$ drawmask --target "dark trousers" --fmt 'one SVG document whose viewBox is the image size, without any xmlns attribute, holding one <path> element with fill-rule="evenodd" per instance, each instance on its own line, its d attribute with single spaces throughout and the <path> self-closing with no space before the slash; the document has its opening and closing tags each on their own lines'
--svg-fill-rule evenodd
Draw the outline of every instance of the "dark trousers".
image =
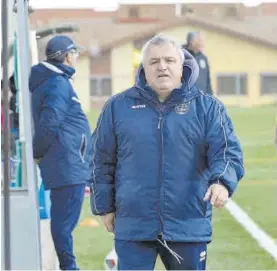
<svg viewBox="0 0 277 271">
<path fill-rule="evenodd" d="M 157 256 L 159 255 L 164 265 L 167 270 L 206 270 L 206 256 L 207 242 L 199 243 L 174 242 L 166 241 L 167 248 L 165 245 L 164 240 L 162 245 L 159 241 L 133 241 L 115 240 L 115 248 L 118 258 L 118 270 L 153 270 L 155 266 Z M 177 253 L 180 256 L 179 261 L 174 257 L 173 253 Z"/>
<path fill-rule="evenodd" d="M 72 233 L 76 226 L 78 222 L 80 216 L 82 205 L 84 198 L 85 188 L 85 184 L 81 184 L 77 185 L 73 185 L 55 189 L 51 190 L 51 232 L 52 236 L 59 262 L 61 270 L 77 270 L 79 269 L 76 264 L 75 257 L 73 251 L 73 240 Z"/>
</svg>

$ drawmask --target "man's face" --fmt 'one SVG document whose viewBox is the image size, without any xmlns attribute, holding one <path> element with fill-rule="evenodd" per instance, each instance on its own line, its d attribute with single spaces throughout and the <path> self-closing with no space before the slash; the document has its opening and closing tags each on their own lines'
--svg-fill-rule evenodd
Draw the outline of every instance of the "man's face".
<svg viewBox="0 0 277 271">
<path fill-rule="evenodd" d="M 202 52 L 204 48 L 204 42 L 203 38 L 200 34 L 196 36 L 191 42 L 191 48 L 192 48 L 194 52 Z"/>
<path fill-rule="evenodd" d="M 150 87 L 161 95 L 170 93 L 174 89 L 180 87 L 181 83 L 182 74 L 183 68 L 183 64 L 181 61 L 180 55 L 176 48 L 170 43 L 167 43 L 159 45 L 153 45 L 149 47 L 146 53 L 143 65 L 144 67 L 146 79 Z"/>
<path fill-rule="evenodd" d="M 73 50 L 71 50 L 68 54 L 66 58 L 67 62 L 69 66 L 74 67 L 76 66 L 77 60 L 79 57 L 79 51 L 75 49 Z"/>
</svg>

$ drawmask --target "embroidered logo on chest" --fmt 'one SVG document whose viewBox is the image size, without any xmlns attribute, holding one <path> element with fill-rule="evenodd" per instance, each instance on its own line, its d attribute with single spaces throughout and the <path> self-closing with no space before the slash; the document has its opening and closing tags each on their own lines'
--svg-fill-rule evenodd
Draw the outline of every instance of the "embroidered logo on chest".
<svg viewBox="0 0 277 271">
<path fill-rule="evenodd" d="M 183 103 L 175 106 L 175 112 L 178 114 L 182 114 L 180 115 L 185 114 L 188 112 L 190 103 Z"/>
</svg>

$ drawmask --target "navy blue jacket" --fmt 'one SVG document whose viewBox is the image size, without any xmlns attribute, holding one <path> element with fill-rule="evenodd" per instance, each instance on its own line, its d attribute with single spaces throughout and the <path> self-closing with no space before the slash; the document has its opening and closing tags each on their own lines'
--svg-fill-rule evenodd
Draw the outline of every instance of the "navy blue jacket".
<svg viewBox="0 0 277 271">
<path fill-rule="evenodd" d="M 34 158 L 41 159 L 39 165 L 43 181 L 46 189 L 50 189 L 75 184 L 87 183 L 88 182 L 90 158 L 89 153 L 91 149 L 91 139 L 89 123 L 86 116 L 83 111 L 79 100 L 74 90 L 70 81 L 72 76 L 75 72 L 74 68 L 58 63 L 43 62 L 32 67 L 29 84 L 32 95 L 32 112 L 34 124 L 33 151 Z"/>
<path fill-rule="evenodd" d="M 185 51 L 186 58 L 183 69 L 183 86 L 179 89 L 175 89 L 164 103 L 159 102 L 153 90 L 147 86 L 144 71 L 142 67 L 138 71 L 137 82 L 135 86 L 111 98 L 106 104 L 99 118 L 96 130 L 93 135 L 92 184 L 91 206 L 94 214 L 101 215 L 111 212 L 116 212 L 115 227 L 115 238 L 125 240 L 154 240 L 162 233 L 164 240 L 192 242 L 210 241 L 212 233 L 211 217 L 212 213 L 212 208 L 210 203 L 203 201 L 204 196 L 209 186 L 215 182 L 220 182 L 227 188 L 231 197 L 244 173 L 241 148 L 234 132 L 234 128 L 223 104 L 212 96 L 204 93 L 194 86 L 198 73 L 198 67 L 192 56 Z"/>
</svg>

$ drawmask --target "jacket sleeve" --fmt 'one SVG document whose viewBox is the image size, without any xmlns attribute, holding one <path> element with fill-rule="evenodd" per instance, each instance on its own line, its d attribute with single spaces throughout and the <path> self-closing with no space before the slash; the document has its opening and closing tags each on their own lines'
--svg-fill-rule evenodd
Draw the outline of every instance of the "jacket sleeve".
<svg viewBox="0 0 277 271">
<path fill-rule="evenodd" d="M 69 106 L 70 100 L 70 93 L 67 84 L 64 79 L 57 77 L 55 81 L 51 84 L 47 85 L 47 90 L 45 91 L 45 95 L 42 101 L 39 120 L 39 127 L 34 135 L 33 142 L 33 146 L 34 158 L 42 158 L 47 152 L 53 143 L 58 134 L 59 127 L 65 118 Z"/>
<path fill-rule="evenodd" d="M 114 186 L 114 178 L 116 163 L 116 150 L 117 152 L 116 139 L 114 130 L 113 117 L 112 106 L 110 101 L 108 101 L 105 106 L 98 120 L 97 126 L 93 134 L 92 163 L 91 190 L 91 196 L 90 201 L 92 213 L 96 215 L 103 215 L 115 211 Z"/>
<path fill-rule="evenodd" d="M 240 144 L 235 134 L 232 123 L 223 104 L 214 99 L 207 115 L 206 132 L 206 139 L 208 146 L 207 157 L 208 155 L 208 164 L 211 174 L 210 182 L 211 184 L 216 182 L 221 183 L 227 188 L 230 197 L 233 194 L 237 186 L 238 182 L 244 175 L 243 156 Z"/>
</svg>

